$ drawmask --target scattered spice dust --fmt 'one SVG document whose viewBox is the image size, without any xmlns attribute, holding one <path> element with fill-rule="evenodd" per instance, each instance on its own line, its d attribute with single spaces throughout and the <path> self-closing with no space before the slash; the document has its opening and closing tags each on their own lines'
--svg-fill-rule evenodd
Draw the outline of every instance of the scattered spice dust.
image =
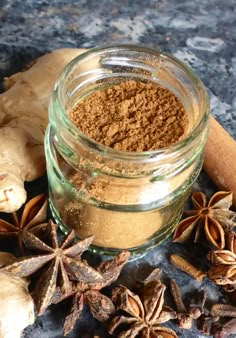
<svg viewBox="0 0 236 338">
<path fill-rule="evenodd" d="M 129 80 L 113 85 L 103 90 L 97 90 L 80 101 L 76 106 L 68 115 L 71 120 L 81 132 L 90 138 L 99 143 L 117 150 L 135 152 L 154 150 L 169 146 L 177 142 L 186 134 L 188 126 L 188 120 L 187 113 L 181 102 L 172 92 L 167 89 L 150 82 L 144 82 L 132 80 Z"/>
</svg>

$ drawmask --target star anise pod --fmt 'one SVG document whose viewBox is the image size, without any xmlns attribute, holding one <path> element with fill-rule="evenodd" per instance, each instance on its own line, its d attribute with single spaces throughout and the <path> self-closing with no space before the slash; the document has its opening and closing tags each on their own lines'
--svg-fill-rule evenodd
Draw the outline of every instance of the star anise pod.
<svg viewBox="0 0 236 338">
<path fill-rule="evenodd" d="M 226 291 L 234 291 L 236 286 L 236 238 L 235 233 L 231 232 L 226 234 L 226 249 L 222 250 L 213 250 L 208 253 L 207 258 L 211 261 L 212 265 L 208 272 L 208 277 L 215 283 L 219 285 L 223 285 Z"/>
<path fill-rule="evenodd" d="M 45 222 L 46 218 L 47 206 L 47 194 L 40 194 L 28 201 L 23 208 L 24 209 L 12 214 L 12 223 L 8 222 L 4 220 L 0 219 L 0 237 L 16 237 L 17 239 L 18 247 L 21 254 L 23 254 L 23 230 L 26 230 L 35 234 L 39 234 L 43 230 L 45 230 L 47 223 Z"/>
<path fill-rule="evenodd" d="M 153 269 L 149 275 L 143 280 L 138 280 L 136 281 L 136 285 L 135 289 L 142 289 L 145 285 L 149 283 L 149 282 L 156 281 L 160 280 L 162 272 L 163 271 L 159 268 L 154 268 L 156 269 Z"/>
<path fill-rule="evenodd" d="M 72 296 L 72 303 L 68 314 L 65 319 L 63 327 L 63 332 L 66 336 L 73 328 L 83 309 L 84 302 L 87 304 L 91 312 L 92 316 L 100 322 L 104 322 L 108 320 L 108 319 L 115 310 L 114 306 L 112 302 L 108 297 L 101 293 L 101 290 L 115 281 L 118 277 L 122 268 L 129 258 L 131 254 L 127 251 L 123 251 L 116 256 L 112 259 L 107 261 L 102 262 L 96 269 L 101 275 L 103 277 L 103 281 L 89 281 L 88 283 L 78 282 L 74 284 L 71 292 L 69 296 Z M 63 299 L 68 297 L 68 295 L 64 296 L 57 290 L 57 291 L 54 297 L 54 303 L 57 303 Z"/>
<path fill-rule="evenodd" d="M 225 244 L 224 233 L 232 229 L 236 224 L 234 220 L 236 217 L 236 213 L 228 209 L 232 206 L 232 192 L 216 192 L 211 198 L 208 203 L 205 194 L 198 192 L 194 192 L 192 196 L 193 205 L 195 210 L 189 210 L 184 213 L 189 216 L 191 216 L 182 220 L 177 227 L 173 237 L 173 242 L 184 242 L 188 240 L 193 233 L 194 237 L 194 242 L 199 242 L 203 233 L 205 237 L 210 244 L 220 249 L 224 248 Z"/>
<path fill-rule="evenodd" d="M 42 272 L 40 277 L 35 286 L 33 297 L 38 315 L 42 315 L 48 306 L 52 303 L 52 299 L 56 290 L 57 286 L 60 288 L 61 292 L 65 294 L 71 292 L 71 284 L 69 277 L 82 282 L 87 283 L 92 281 L 101 282 L 103 279 L 102 275 L 85 261 L 80 258 L 81 254 L 86 250 L 92 242 L 93 236 L 75 243 L 74 244 L 75 236 L 74 230 L 70 231 L 63 241 L 61 245 L 59 245 L 57 237 L 57 225 L 50 221 L 49 221 L 47 230 L 49 237 L 49 243 L 44 242 L 33 234 L 27 231 L 23 231 L 23 238 L 24 242 L 29 249 L 37 251 L 41 255 L 26 257 L 22 257 L 18 259 L 13 263 L 3 268 L 2 271 L 11 273 L 17 276 L 24 277 L 31 275 L 39 269 L 43 267 L 45 268 Z"/>
<path fill-rule="evenodd" d="M 176 314 L 170 307 L 164 306 L 164 293 L 166 288 L 164 284 L 157 280 L 154 280 L 144 285 L 138 296 L 122 285 L 118 286 L 113 290 L 112 299 L 116 307 L 117 313 L 115 317 L 111 321 L 108 328 L 108 333 L 117 335 L 120 338 L 133 338 L 137 337 L 146 338 L 162 337 L 165 338 L 176 338 L 177 336 L 174 331 L 166 327 L 161 326 L 160 324 L 165 323 L 171 319 L 176 318 Z"/>
</svg>

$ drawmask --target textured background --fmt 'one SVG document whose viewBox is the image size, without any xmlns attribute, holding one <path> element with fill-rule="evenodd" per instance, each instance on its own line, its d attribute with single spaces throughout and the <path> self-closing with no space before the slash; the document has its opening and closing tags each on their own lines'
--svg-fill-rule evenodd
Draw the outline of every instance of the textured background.
<svg viewBox="0 0 236 338">
<path fill-rule="evenodd" d="M 151 1 L 135 0 L 131 1 L 79 0 L 63 1 L 59 0 L 45 1 L 27 0 L 0 0 L 0 77 L 6 76 L 19 70 L 37 56 L 54 49 L 62 47 L 90 47 L 115 43 L 138 43 L 157 48 L 169 52 L 186 62 L 197 72 L 209 91 L 212 112 L 220 122 L 236 140 L 236 0 L 170 0 Z M 160 266 L 163 270 L 163 279 L 167 276 L 176 278 L 186 294 L 195 286 L 207 288 L 209 300 L 213 302 L 224 299 L 221 293 L 216 287 L 205 281 L 200 285 L 182 273 L 174 271 L 167 261 L 170 252 L 178 251 L 189 255 L 196 264 L 201 261 L 201 255 L 193 256 L 196 248 L 192 246 L 190 253 L 188 248 L 170 244 L 168 240 L 160 247 L 151 251 L 143 258 L 128 264 L 119 280 L 127 285 L 133 285 L 135 279 L 144 277 L 152 266 Z M 62 338 L 61 324 L 67 303 L 58 306 L 52 307 L 31 327 L 25 330 L 24 338 Z M 103 327 L 90 317 L 89 313 L 85 311 L 75 329 L 68 337 L 73 338 L 80 337 L 84 338 L 96 335 L 106 337 Z M 206 175 L 202 173 L 194 187 L 210 194 L 215 188 Z M 180 337 L 201 337 L 196 330 L 189 332 L 182 331 L 173 326 Z M 92 258 L 94 263 L 97 258 Z"/>
</svg>

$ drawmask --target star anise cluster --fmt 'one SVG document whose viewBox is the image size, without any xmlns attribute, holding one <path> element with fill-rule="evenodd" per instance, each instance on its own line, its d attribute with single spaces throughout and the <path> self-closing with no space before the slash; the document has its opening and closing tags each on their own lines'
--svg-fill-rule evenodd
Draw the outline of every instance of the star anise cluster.
<svg viewBox="0 0 236 338">
<path fill-rule="evenodd" d="M 114 305 L 110 298 L 109 298 L 101 292 L 102 289 L 111 284 L 117 279 L 123 266 L 128 260 L 130 256 L 130 252 L 123 251 L 110 260 L 104 261 L 96 267 L 97 274 L 103 278 L 99 280 L 90 280 L 86 282 L 74 281 L 71 292 L 65 296 L 58 289 L 54 296 L 53 303 L 57 303 L 63 299 L 70 297 L 71 299 L 71 305 L 63 325 L 63 332 L 65 336 L 72 330 L 83 309 L 83 305 L 86 303 L 93 317 L 101 322 L 106 322 L 115 311 Z"/>
<path fill-rule="evenodd" d="M 200 192 L 194 192 L 192 195 L 192 199 L 194 210 L 189 210 L 185 211 L 185 215 L 189 217 L 182 220 L 177 227 L 173 237 L 173 242 L 177 242 L 181 243 L 187 241 L 193 236 L 194 242 L 199 242 L 204 238 L 213 246 L 219 249 L 223 249 L 225 246 L 225 231 L 230 231 L 235 225 L 236 213 L 228 209 L 232 206 L 232 192 L 223 192 L 221 191 L 214 194 L 208 202 L 204 193 Z"/>
<path fill-rule="evenodd" d="M 93 240 L 93 236 L 80 241 L 76 240 L 74 230 L 70 231 L 61 243 L 58 239 L 57 232 L 58 226 L 51 221 L 45 223 L 47 203 L 46 195 L 39 195 L 29 201 L 19 213 L 12 215 L 13 223 L 0 220 L 0 237 L 17 237 L 20 252 L 30 252 L 32 256 L 23 256 L 13 260 L 1 267 L 0 271 L 22 277 L 32 276 L 33 297 L 38 315 L 42 315 L 49 305 L 58 303 L 68 298 L 72 301 L 64 321 L 63 330 L 65 336 L 70 332 L 83 311 L 85 303 L 94 318 L 101 322 L 109 322 L 108 331 L 119 338 L 177 338 L 176 332 L 162 325 L 172 319 L 176 319 L 179 327 L 185 329 L 190 329 L 194 319 L 203 320 L 204 329 L 215 330 L 214 338 L 225 337 L 224 332 L 232 332 L 235 326 L 236 308 L 216 303 L 211 312 L 205 312 L 204 306 L 206 298 L 205 291 L 197 292 L 197 298 L 186 307 L 182 298 L 181 291 L 173 279 L 170 284 L 171 291 L 175 305 L 176 311 L 164 304 L 164 295 L 166 287 L 160 280 L 160 269 L 155 269 L 136 289 L 136 294 L 121 284 L 113 289 L 111 299 L 105 294 L 103 289 L 117 280 L 121 270 L 130 257 L 129 252 L 124 251 L 109 260 L 103 261 L 95 267 L 90 266 L 87 261 L 83 259 L 82 255 L 89 247 Z M 177 242 L 182 242 L 193 236 L 196 243 L 204 237 L 219 250 L 213 250 L 208 253 L 208 258 L 213 265 L 208 272 L 208 277 L 217 284 L 223 286 L 226 291 L 236 291 L 236 234 L 231 231 L 234 225 L 235 213 L 229 210 L 232 203 L 232 193 L 220 192 L 214 195 L 208 203 L 204 194 L 195 192 L 192 197 L 195 209 L 187 212 L 188 217 L 181 222 L 177 228 L 173 240 Z M 173 254 L 176 266 L 185 264 L 185 270 L 193 276 L 206 276 L 202 272 L 186 263 L 184 259 Z M 226 322 L 216 323 L 218 317 L 234 318 Z"/>
<path fill-rule="evenodd" d="M 173 330 L 161 325 L 176 317 L 175 311 L 171 308 L 164 305 L 164 295 L 166 288 L 164 284 L 162 284 L 160 280 L 151 280 L 146 283 L 138 290 L 138 294 L 133 293 L 125 286 L 121 285 L 112 290 L 112 301 L 114 302 L 116 309 L 116 313 L 109 325 L 108 332 L 120 338 L 125 338 L 127 337 L 132 338 L 139 337 L 152 338 L 156 337 L 171 338 L 177 338 L 176 334 Z"/>
<path fill-rule="evenodd" d="M 218 285 L 222 285 L 226 291 L 234 291 L 236 288 L 236 235 L 233 231 L 226 234 L 226 248 L 223 250 L 213 250 L 208 253 L 207 258 L 211 261 L 212 265 L 208 272 L 208 278 Z"/>
<path fill-rule="evenodd" d="M 91 267 L 81 256 L 84 251 L 88 249 L 93 240 L 93 236 L 80 241 L 75 241 L 75 235 L 74 230 L 70 231 L 61 244 L 59 244 L 57 234 L 57 225 L 49 220 L 46 232 L 48 236 L 43 240 L 29 231 L 23 230 L 22 235 L 25 247 L 38 255 L 21 257 L 17 259 L 12 263 L 5 266 L 0 270 L 5 273 L 14 274 L 15 276 L 24 277 L 30 276 L 37 272 L 40 276 L 37 281 L 33 293 L 33 297 L 38 315 L 42 315 L 50 304 L 58 302 L 68 297 L 73 295 L 72 307 L 69 314 L 66 319 L 64 330 L 67 334 L 72 328 L 82 309 L 82 306 L 85 300 L 89 306 L 94 317 L 99 320 L 106 320 L 114 310 L 114 305 L 108 297 L 99 292 L 99 290 L 116 280 L 123 266 L 128 260 L 130 256 L 128 252 L 123 252 L 109 261 L 102 262 L 97 268 Z"/>
</svg>

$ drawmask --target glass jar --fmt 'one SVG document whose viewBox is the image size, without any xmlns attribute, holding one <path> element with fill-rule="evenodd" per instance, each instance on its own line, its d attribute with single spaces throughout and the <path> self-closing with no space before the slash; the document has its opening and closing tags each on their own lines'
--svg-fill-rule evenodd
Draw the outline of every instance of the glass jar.
<svg viewBox="0 0 236 338">
<path fill-rule="evenodd" d="M 209 111 L 208 97 L 202 83 L 191 69 L 175 58 L 159 51 L 139 46 L 125 45 L 89 50 L 76 58 L 66 67 L 56 82 L 49 107 L 49 125 L 46 132 L 45 145 L 51 212 L 63 231 L 73 228 L 80 239 L 94 234 L 93 250 L 100 253 L 114 254 L 123 249 L 128 249 L 133 253 L 138 253 L 161 242 L 174 230 L 181 217 L 184 204 L 202 167 L 202 153 L 207 135 Z M 150 81 L 168 89 L 179 98 L 187 111 L 189 122 L 187 134 L 180 142 L 156 151 L 134 152 L 119 151 L 97 143 L 80 132 L 67 116 L 81 99 L 93 92 L 121 82 L 128 79 L 133 79 L 137 81 Z"/>
</svg>

